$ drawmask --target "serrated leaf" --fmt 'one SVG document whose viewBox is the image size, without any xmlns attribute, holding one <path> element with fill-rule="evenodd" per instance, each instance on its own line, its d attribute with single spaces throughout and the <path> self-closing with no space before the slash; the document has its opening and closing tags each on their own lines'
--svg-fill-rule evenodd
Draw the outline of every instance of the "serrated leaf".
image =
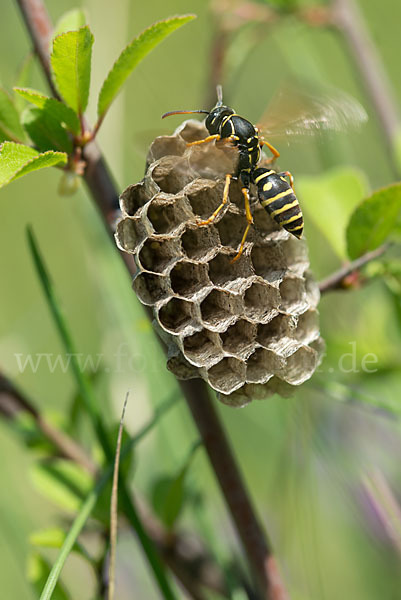
<svg viewBox="0 0 401 600">
<path fill-rule="evenodd" d="M 53 117 L 51 112 L 46 108 L 27 107 L 21 116 L 21 121 L 25 129 L 36 148 L 42 152 L 50 150 L 66 152 L 69 154 L 73 152 L 73 144 L 65 128 Z"/>
<path fill-rule="evenodd" d="M 58 91 L 68 106 L 70 106 L 76 113 L 81 114 L 85 111 L 88 102 L 91 70 L 91 57 L 94 38 L 88 26 L 86 26 L 76 31 L 71 31 L 61 34 L 54 39 L 53 44 L 53 48 L 50 59 L 55 83 Z"/>
<path fill-rule="evenodd" d="M 91 478 L 81 467 L 66 460 L 59 459 L 46 463 L 39 463 L 34 465 L 31 472 L 33 481 L 36 488 L 46 497 L 58 506 L 75 513 L 80 507 L 82 500 L 91 488 Z"/>
<path fill-rule="evenodd" d="M 397 226 L 397 222 L 401 209 L 401 184 L 397 183 L 378 190 L 369 197 L 364 200 L 356 209 L 352 215 L 347 230 L 347 239 L 348 255 L 352 260 L 369 251 L 373 250 L 382 244 Z"/>
<path fill-rule="evenodd" d="M 7 92 L 4 89 L 0 88 L 0 142 L 7 140 L 16 141 L 24 141 L 26 136 L 20 122 L 19 114 Z"/>
<path fill-rule="evenodd" d="M 357 169 L 348 167 L 338 167 L 320 175 L 303 177 L 296 180 L 296 190 L 303 210 L 306 216 L 306 222 L 310 219 L 323 234 L 330 243 L 333 249 L 342 260 L 347 260 L 346 237 L 346 229 L 351 213 L 367 192 L 367 182 L 363 173 Z"/>
<path fill-rule="evenodd" d="M 48 151 L 44 153 L 40 153 L 36 150 L 28 146 L 11 142 L 4 142 L 0 148 L 0 188 L 29 173 L 43 168 L 67 163 L 67 154 L 59 152 Z"/>
<path fill-rule="evenodd" d="M 65 126 L 68 130 L 77 135 L 80 130 L 80 124 L 78 116 L 74 111 L 74 110 L 58 100 L 44 95 L 37 91 L 29 88 L 25 88 L 13 87 L 14 91 L 20 96 L 33 104 L 39 108 L 44 110 L 60 124 Z"/>
<path fill-rule="evenodd" d="M 50 563 L 40 555 L 36 553 L 30 556 L 28 561 L 27 574 L 29 580 L 33 586 L 38 596 L 41 593 L 44 586 L 45 585 L 50 573 Z M 70 597 L 63 586 L 60 581 L 58 581 L 51 596 L 52 600 L 70 600 Z"/>
<path fill-rule="evenodd" d="M 85 13 L 82 9 L 73 9 L 63 14 L 57 22 L 54 29 L 53 34 L 53 38 L 54 38 L 63 33 L 70 31 L 75 31 L 85 26 L 87 21 Z"/>
<path fill-rule="evenodd" d="M 98 102 L 98 117 L 101 121 L 110 105 L 119 92 L 122 86 L 130 74 L 140 61 L 156 46 L 166 37 L 175 30 L 189 21 L 194 19 L 196 15 L 185 15 L 164 20 L 156 23 L 149 27 L 136 38 L 125 48 L 116 61 L 107 76 L 100 91 Z"/>
</svg>

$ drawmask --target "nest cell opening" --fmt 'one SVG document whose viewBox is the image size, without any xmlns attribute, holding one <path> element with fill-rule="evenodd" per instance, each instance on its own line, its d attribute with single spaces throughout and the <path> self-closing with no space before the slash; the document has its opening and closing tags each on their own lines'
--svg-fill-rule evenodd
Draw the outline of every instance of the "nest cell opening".
<svg viewBox="0 0 401 600">
<path fill-rule="evenodd" d="M 180 197 L 171 202 L 167 202 L 164 200 L 156 197 L 150 204 L 147 211 L 147 216 L 153 227 L 156 234 L 168 234 L 178 229 L 189 217 L 188 211 L 187 211 L 184 197 Z"/>
<path fill-rule="evenodd" d="M 182 254 L 180 251 L 180 246 L 178 240 L 166 240 L 162 241 L 151 239 L 147 239 L 139 253 L 138 256 L 139 261 L 143 268 L 150 271 L 162 274 L 169 265 L 179 259 Z"/>
<path fill-rule="evenodd" d="M 244 296 L 245 310 L 245 314 L 250 320 L 254 320 L 260 322 L 265 322 L 270 321 L 273 317 L 277 315 L 280 301 L 280 297 L 278 289 L 272 286 L 255 282 L 247 289 Z"/>
<path fill-rule="evenodd" d="M 318 364 L 319 357 L 316 351 L 306 346 L 300 348 L 286 360 L 286 365 L 279 376 L 284 381 L 292 385 L 299 385 L 310 378 L 313 374 Z"/>
<path fill-rule="evenodd" d="M 188 163 L 186 159 L 181 158 L 174 156 L 164 156 L 154 168 L 152 172 L 152 177 L 163 193 L 176 194 L 181 190 L 193 179 L 194 175 L 188 167 Z"/>
<path fill-rule="evenodd" d="M 204 320 L 205 325 L 216 331 L 222 331 L 226 329 L 229 324 L 235 321 L 236 317 L 243 309 L 243 307 L 241 299 L 228 292 L 213 290 L 208 295 L 203 301 L 200 306 L 203 322 Z"/>
<path fill-rule="evenodd" d="M 176 298 L 172 298 L 160 308 L 158 315 L 159 320 L 161 324 L 165 329 L 174 334 L 182 334 L 187 328 L 195 326 L 196 321 L 195 316 L 195 308 L 193 303 Z"/>
<path fill-rule="evenodd" d="M 116 237 L 119 247 L 123 249 L 124 251 L 133 253 L 136 252 L 138 244 L 146 237 L 146 231 L 143 224 L 138 217 L 134 218 L 127 217 L 117 222 L 116 233 Z"/>
<path fill-rule="evenodd" d="M 282 251 L 279 245 L 273 242 L 268 246 L 259 247 L 255 246 L 252 248 L 251 255 L 251 260 L 256 274 L 270 282 L 280 280 L 283 278 L 288 263 L 287 256 Z"/>
<path fill-rule="evenodd" d="M 309 265 L 307 247 L 305 243 L 291 235 L 288 239 L 281 242 L 281 248 L 286 258 L 288 268 L 293 272 L 300 276 L 302 276 Z"/>
<path fill-rule="evenodd" d="M 174 266 L 170 273 L 171 286 L 175 293 L 186 298 L 190 298 L 204 288 L 210 288 L 210 282 L 207 273 L 207 267 L 203 264 L 199 264 L 187 261 L 181 261 Z"/>
<path fill-rule="evenodd" d="M 128 216 L 132 216 L 143 206 L 147 203 L 150 198 L 149 194 L 146 189 L 144 182 L 141 182 L 130 186 L 124 190 L 120 197 L 121 207 L 122 211 L 126 213 Z"/>
<path fill-rule="evenodd" d="M 308 308 L 308 304 L 306 300 L 305 283 L 303 279 L 290 277 L 283 280 L 279 287 L 281 298 L 281 309 L 288 312 L 300 314 Z"/>
<path fill-rule="evenodd" d="M 212 365 L 219 361 L 222 354 L 218 335 L 206 330 L 203 330 L 185 338 L 183 342 L 183 346 L 184 356 L 193 364 L 199 367 L 207 367 Z"/>
<path fill-rule="evenodd" d="M 182 156 L 186 149 L 186 145 L 183 139 L 178 136 L 172 135 L 174 136 L 160 136 L 155 139 L 151 145 L 149 150 L 147 162 L 154 162 L 165 156 Z"/>
<path fill-rule="evenodd" d="M 265 384 L 272 378 L 274 374 L 282 368 L 284 363 L 275 353 L 259 347 L 248 359 L 247 364 L 246 381 L 249 383 Z"/>
<path fill-rule="evenodd" d="M 297 327 L 295 333 L 295 338 L 304 344 L 308 344 L 315 340 L 319 337 L 319 325 L 318 314 L 316 310 L 310 310 L 306 312 L 299 316 Z"/>
<path fill-rule="evenodd" d="M 169 280 L 164 276 L 143 272 L 136 276 L 133 283 L 133 287 L 141 302 L 146 305 L 152 305 L 166 298 L 170 292 Z"/>
<path fill-rule="evenodd" d="M 288 237 L 289 234 L 282 228 L 277 224 L 276 224 L 274 220 L 263 207 L 257 206 L 253 212 L 254 224 L 260 235 L 264 238 L 271 235 L 274 232 L 280 233 L 280 238 L 283 234 L 283 237 Z"/>
<path fill-rule="evenodd" d="M 223 349 L 225 352 L 234 356 L 245 360 L 253 351 L 255 346 L 256 332 L 256 325 L 252 324 L 247 321 L 241 319 L 231 326 L 224 332 L 220 334 L 223 345 Z"/>
<path fill-rule="evenodd" d="M 191 142 L 200 140 L 206 138 L 209 134 L 205 126 L 202 122 L 191 119 L 186 121 L 178 127 L 175 133 L 179 135 L 186 142 Z"/>
<path fill-rule="evenodd" d="M 205 256 L 209 255 L 211 251 L 219 246 L 220 242 L 218 234 L 214 227 L 196 227 L 192 228 L 187 228 L 181 237 L 182 248 L 185 254 L 189 259 L 202 260 Z"/>
<path fill-rule="evenodd" d="M 216 224 L 222 245 L 231 249 L 236 252 L 241 242 L 247 223 L 244 215 L 236 214 L 228 211 L 221 220 Z M 252 238 L 252 225 L 247 238 L 249 242 Z"/>
<path fill-rule="evenodd" d="M 242 386 L 245 382 L 246 366 L 244 362 L 234 358 L 225 358 L 208 370 L 208 378 L 211 386 L 218 391 L 224 394 L 229 394 Z"/>
<path fill-rule="evenodd" d="M 192 185 L 187 188 L 185 192 L 193 211 L 195 215 L 199 216 L 203 220 L 207 220 L 221 204 L 223 197 L 223 186 L 215 183 L 216 182 L 201 179 L 195 181 Z M 219 214 L 218 219 L 223 214 L 222 210 Z"/>
<path fill-rule="evenodd" d="M 231 255 L 220 253 L 209 262 L 209 276 L 212 282 L 217 286 L 224 288 L 236 288 L 234 281 L 241 279 L 248 278 L 253 274 L 247 258 L 244 254 L 234 263 L 231 262 L 234 257 L 234 253 Z"/>
</svg>

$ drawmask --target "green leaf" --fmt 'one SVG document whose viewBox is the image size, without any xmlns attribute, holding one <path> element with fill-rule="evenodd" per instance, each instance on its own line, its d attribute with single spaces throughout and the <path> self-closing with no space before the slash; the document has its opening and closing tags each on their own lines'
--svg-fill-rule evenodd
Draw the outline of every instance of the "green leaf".
<svg viewBox="0 0 401 600">
<path fill-rule="evenodd" d="M 120 90 L 122 86 L 130 74 L 140 61 L 156 46 L 166 37 L 175 30 L 195 18 L 195 15 L 185 15 L 164 20 L 156 23 L 149 27 L 136 38 L 125 48 L 116 61 L 107 76 L 100 91 L 98 102 L 98 117 L 100 121 L 103 118 L 110 105 Z"/>
<path fill-rule="evenodd" d="M 20 120 L 18 112 L 14 105 L 12 100 L 8 94 L 4 89 L 0 88 L 0 142 L 7 140 L 11 140 L 16 142 L 25 140 L 26 138 L 24 131 L 20 123 Z"/>
<path fill-rule="evenodd" d="M 28 88 L 13 87 L 14 91 L 20 96 L 35 105 L 39 108 L 42 109 L 60 124 L 65 126 L 68 130 L 77 135 L 80 131 L 80 121 L 75 111 L 57 99 L 48 97 L 35 90 Z"/>
<path fill-rule="evenodd" d="M 346 260 L 347 256 L 345 235 L 348 222 L 352 212 L 367 192 L 367 182 L 363 173 L 357 169 L 349 167 L 338 167 L 316 176 L 299 177 L 296 181 L 296 190 L 303 210 L 307 217 L 306 222 L 306 230 L 308 220 L 313 221 L 316 227 L 320 230 L 330 243 L 333 249 L 341 259 Z"/>
<path fill-rule="evenodd" d="M 32 584 L 37 594 L 41 592 L 43 587 L 48 579 L 51 572 L 49 562 L 37 553 L 36 553 L 29 556 L 28 567 L 28 578 Z M 54 600 L 69 600 L 70 598 L 61 582 L 59 580 L 53 588 L 52 593 L 53 594 L 47 598 Z"/>
<path fill-rule="evenodd" d="M 51 112 L 46 108 L 27 107 L 21 117 L 21 121 L 24 127 L 37 149 L 43 152 L 50 150 L 66 152 L 69 154 L 73 152 L 73 144 L 65 128 L 53 117 Z"/>
<path fill-rule="evenodd" d="M 65 540 L 66 535 L 64 531 L 60 528 L 48 528 L 43 530 L 37 531 L 30 534 L 29 539 L 30 544 L 36 546 L 40 547 L 55 548 L 61 548 Z"/>
<path fill-rule="evenodd" d="M 36 150 L 28 146 L 11 142 L 4 142 L 0 148 L 0 188 L 29 173 L 43 168 L 67 163 L 67 155 L 64 153 L 49 151 L 44 153 L 40 153 Z"/>
<path fill-rule="evenodd" d="M 87 25 L 77 31 L 71 31 L 61 34 L 54 39 L 53 44 L 53 50 L 50 58 L 54 78 L 57 89 L 61 96 L 65 101 L 76 113 L 81 114 L 85 111 L 88 102 L 90 81 L 91 65 L 91 56 L 94 37 Z"/>
<path fill-rule="evenodd" d="M 184 465 L 178 473 L 174 477 L 164 476 L 158 479 L 154 484 L 152 490 L 152 504 L 156 513 L 168 529 L 172 529 L 179 516 L 186 501 L 191 495 L 186 488 L 186 476 L 195 453 L 200 446 L 200 442 L 196 442 L 190 451 Z"/>
<path fill-rule="evenodd" d="M 91 486 L 91 478 L 82 468 L 69 461 L 61 459 L 56 460 L 54 459 L 48 463 L 39 463 L 34 465 L 31 472 L 33 481 L 36 487 L 42 494 L 53 502 L 58 506 L 69 511 L 74 512 L 78 510 L 82 500 L 88 492 Z"/>
<path fill-rule="evenodd" d="M 401 208 L 401 184 L 394 184 L 385 188 L 379 189 L 361 203 L 356 209 L 352 215 L 347 230 L 347 243 L 349 256 L 352 260 L 369 251 L 373 250 L 383 243 L 396 227 Z"/>
<path fill-rule="evenodd" d="M 87 19 L 85 13 L 82 9 L 73 9 L 63 14 L 57 22 L 54 29 L 53 35 L 52 37 L 54 38 L 63 33 L 70 31 L 75 31 L 81 28 L 86 25 Z"/>
</svg>

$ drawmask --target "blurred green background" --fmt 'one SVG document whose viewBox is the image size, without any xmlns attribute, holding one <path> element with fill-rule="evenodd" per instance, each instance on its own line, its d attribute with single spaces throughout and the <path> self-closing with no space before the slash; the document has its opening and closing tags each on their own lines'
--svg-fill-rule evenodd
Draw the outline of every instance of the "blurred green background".
<svg viewBox="0 0 401 600">
<path fill-rule="evenodd" d="M 365 482 L 378 470 L 386 476 L 396 496 L 401 497 L 399 418 L 380 408 L 401 398 L 399 297 L 378 280 L 358 291 L 328 294 L 320 301 L 321 327 L 328 353 L 318 373 L 291 399 L 273 398 L 238 410 L 218 406 L 261 518 L 266 524 L 293 600 L 401 599 L 400 558 L 367 496 Z M 57 195 L 59 172 L 48 169 L 16 182 L 0 192 L 0 267 L 1 271 L 0 350 L 1 370 L 12 378 L 56 424 L 69 409 L 76 389 L 71 375 L 58 368 L 51 374 L 44 358 L 35 373 L 28 367 L 21 374 L 16 355 L 59 354 L 61 346 L 36 276 L 26 242 L 25 225 L 31 224 L 44 254 L 80 353 L 100 358 L 103 368 L 96 381 L 99 402 L 117 420 L 127 388 L 131 390 L 126 423 L 128 430 L 137 431 L 158 404 L 178 387 L 165 368 L 164 359 L 112 241 L 106 239 L 101 221 L 84 187 L 70 199 Z M 324 194 L 328 169 L 341 169 L 346 191 L 352 187 L 351 209 L 369 190 L 395 181 L 385 153 L 379 125 L 339 36 L 329 30 L 313 29 L 289 16 L 267 32 L 258 32 L 258 42 L 252 46 L 254 31 L 246 26 L 235 37 L 229 49 L 223 82 L 226 102 L 255 123 L 282 80 L 299 75 L 347 91 L 361 102 L 371 118 L 362 129 L 317 142 L 310 138 L 281 147 L 280 165 L 294 173 L 304 209 L 311 266 L 318 280 L 340 266 L 343 224 L 333 223 L 333 215 L 352 212 L 337 195 Z M 154 136 L 172 130 L 180 120 L 162 122 L 159 115 L 171 109 L 204 108 L 210 93 L 211 47 L 215 28 L 208 1 L 108 2 L 93 0 L 82 3 L 95 38 L 92 73 L 92 100 L 87 117 L 94 122 L 97 91 L 122 47 L 152 22 L 174 14 L 194 13 L 199 17 L 167 39 L 141 63 L 108 114 L 98 139 L 120 190 L 143 177 L 146 148 Z M 64 522 L 65 515 L 40 495 L 29 476 L 36 457 L 23 446 L 7 422 L 0 421 L 2 488 L 0 496 L 0 587 L 3 598 L 31 599 L 36 597 L 25 577 L 30 552 L 29 535 L 35 530 Z M 173 409 L 135 454 L 135 486 L 146 496 L 157 476 L 178 470 L 197 435 L 184 404 Z M 401 80 L 399 76 L 401 5 L 389 0 L 366 0 L 360 5 L 401 105 Z M 203 453 L 198 451 L 191 468 L 190 484 L 203 498 L 202 517 L 214 533 L 215 552 L 228 561 L 235 543 L 222 501 Z M 30 45 L 15 3 L 3 1 L 0 25 L 0 84 L 10 90 Z M 122 534 L 119 547 L 118 599 L 159 597 L 132 536 Z M 94 585 L 91 574 L 76 558 L 68 561 L 63 579 L 73 598 L 93 599 Z M 47 2 L 53 20 L 78 4 L 64 0 Z M 30 86 L 47 91 L 38 67 L 34 67 Z M 188 508 L 181 523 L 195 530 L 198 522 Z M 362 370 L 365 355 L 374 354 L 373 374 Z M 334 230 L 334 243 L 323 231 Z M 326 227 L 316 222 L 317 210 Z"/>
</svg>

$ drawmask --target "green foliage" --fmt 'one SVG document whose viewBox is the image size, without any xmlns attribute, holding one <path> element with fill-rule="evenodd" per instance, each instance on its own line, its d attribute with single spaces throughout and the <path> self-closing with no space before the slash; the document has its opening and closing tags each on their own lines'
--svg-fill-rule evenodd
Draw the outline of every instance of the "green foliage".
<svg viewBox="0 0 401 600">
<path fill-rule="evenodd" d="M 30 535 L 29 540 L 31 544 L 38 547 L 55 548 L 61 548 L 61 547 L 65 540 L 66 535 L 64 531 L 60 528 L 48 528 L 38 531 L 34 532 Z"/>
<path fill-rule="evenodd" d="M 60 152 L 49 151 L 41 153 L 30 147 L 12 142 L 4 142 L 1 147 L 0 160 L 0 187 L 8 184 L 22 176 L 34 171 L 47 167 L 54 166 L 59 166 L 67 163 L 67 154 Z"/>
<path fill-rule="evenodd" d="M 38 595 L 42 591 L 43 587 L 48 579 L 51 571 L 48 561 L 39 554 L 35 553 L 29 557 L 28 568 L 28 578 L 31 582 Z M 59 580 L 53 589 L 53 594 L 47 598 L 53 600 L 70 600 L 70 597 L 62 584 Z"/>
<path fill-rule="evenodd" d="M 20 141 L 25 141 L 25 135 L 23 129 L 20 124 L 19 115 L 17 109 L 16 109 L 12 100 L 4 89 L 0 88 L 0 142 L 5 140 Z"/>
<path fill-rule="evenodd" d="M 300 177 L 296 182 L 296 187 L 301 203 L 302 208 L 306 214 L 306 229 L 308 220 L 313 221 L 316 226 L 323 234 L 330 243 L 333 249 L 341 259 L 346 260 L 347 254 L 345 235 L 347 225 L 352 212 L 367 192 L 367 184 L 366 179 L 362 172 L 352 167 L 338 167 L 316 176 Z"/>
<path fill-rule="evenodd" d="M 25 88 L 13 87 L 14 91 L 22 97 L 44 111 L 44 114 L 56 121 L 60 124 L 65 126 L 68 130 L 75 134 L 78 134 L 80 129 L 80 123 L 77 115 L 74 110 L 58 100 L 44 95 L 37 91 L 29 88 Z"/>
<path fill-rule="evenodd" d="M 65 12 L 56 23 L 53 33 L 53 39 L 59 35 L 66 32 L 71 31 L 75 31 L 85 26 L 87 21 L 85 13 L 82 9 L 72 9 L 72 10 Z"/>
<path fill-rule="evenodd" d="M 21 121 L 29 136 L 37 149 L 43 152 L 44 151 L 52 150 L 64 152 L 68 154 L 72 153 L 73 147 L 72 142 L 65 129 L 53 116 L 46 108 L 27 107 L 21 117 Z"/>
<path fill-rule="evenodd" d="M 53 459 L 50 463 L 44 462 L 33 465 L 31 473 L 35 487 L 46 497 L 61 508 L 75 513 L 79 508 L 82 500 L 91 488 L 91 477 L 80 467 L 70 461 L 62 459 Z"/>
<path fill-rule="evenodd" d="M 200 446 L 200 442 L 196 442 L 190 451 L 183 467 L 173 476 L 163 476 L 159 478 L 154 482 L 151 493 L 152 504 L 156 513 L 167 528 L 172 530 L 186 502 L 193 497 L 193 496 L 187 488 L 186 483 L 187 475 L 195 453 Z"/>
<path fill-rule="evenodd" d="M 86 26 L 76 31 L 71 31 L 61 34 L 54 39 L 53 44 L 53 50 L 51 56 L 51 64 L 55 83 L 59 93 L 64 100 L 76 113 L 81 114 L 85 111 L 88 102 L 90 82 L 92 46 L 94 38 L 88 26 Z"/>
<path fill-rule="evenodd" d="M 401 208 L 401 184 L 394 184 L 376 191 L 369 197 L 364 200 L 356 209 L 352 215 L 347 230 L 347 243 L 349 258 L 354 259 L 368 251 L 373 250 L 383 243 L 397 226 L 397 220 L 399 216 Z"/>
<path fill-rule="evenodd" d="M 188 15 L 168 19 L 154 24 L 148 28 L 130 43 L 123 51 L 117 59 L 104 82 L 99 95 L 98 104 L 98 117 L 100 121 L 103 118 L 110 105 L 120 90 L 123 84 L 133 70 L 142 59 L 156 46 L 166 37 L 175 30 L 195 18 L 194 15 Z"/>
</svg>

